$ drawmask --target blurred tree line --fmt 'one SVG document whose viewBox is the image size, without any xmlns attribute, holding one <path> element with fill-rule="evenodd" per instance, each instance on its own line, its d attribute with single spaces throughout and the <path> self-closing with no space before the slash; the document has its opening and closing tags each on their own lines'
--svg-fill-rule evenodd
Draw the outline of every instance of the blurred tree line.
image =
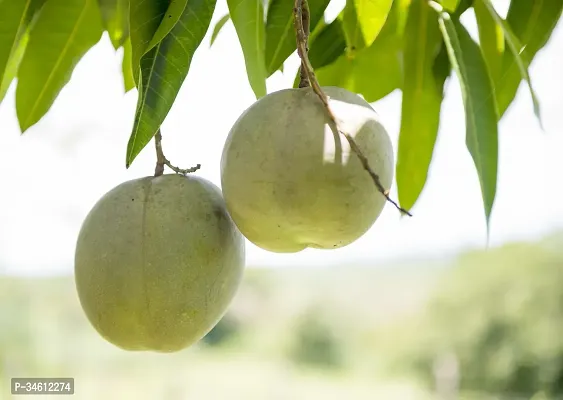
<svg viewBox="0 0 563 400">
<path fill-rule="evenodd" d="M 562 237 L 554 237 L 539 244 L 514 244 L 486 252 L 476 252 L 464 255 L 457 261 L 455 266 L 442 277 L 424 312 L 409 328 L 414 334 L 406 339 L 411 342 L 402 353 L 400 363 L 408 366 L 432 388 L 436 385 L 436 362 L 441 359 L 454 357 L 457 365 L 450 367 L 457 370 L 457 378 L 460 391 L 492 394 L 511 399 L 539 396 L 544 399 L 563 399 L 563 266 Z M 454 372 L 449 379 L 457 379 Z"/>
</svg>

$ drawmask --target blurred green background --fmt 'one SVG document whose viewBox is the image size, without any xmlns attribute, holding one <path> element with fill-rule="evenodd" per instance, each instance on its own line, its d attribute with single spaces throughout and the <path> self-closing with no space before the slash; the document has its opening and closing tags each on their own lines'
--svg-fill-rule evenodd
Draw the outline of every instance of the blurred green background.
<svg viewBox="0 0 563 400">
<path fill-rule="evenodd" d="M 344 265 L 337 267 L 309 267 L 247 268 L 243 285 L 224 318 L 198 345 L 178 353 L 166 354 L 125 352 L 104 341 L 89 324 L 80 308 L 72 277 L 25 278 L 0 276 L 0 397 L 9 392 L 10 377 L 75 377 L 75 398 L 86 399 L 237 399 L 245 400 L 342 399 L 424 400 L 429 399 L 527 399 L 563 399 L 563 238 L 562 234 L 549 236 L 537 243 L 514 243 L 503 247 L 467 252 L 453 259 L 437 262 L 417 262 L 383 266 L 363 265 Z"/>
</svg>

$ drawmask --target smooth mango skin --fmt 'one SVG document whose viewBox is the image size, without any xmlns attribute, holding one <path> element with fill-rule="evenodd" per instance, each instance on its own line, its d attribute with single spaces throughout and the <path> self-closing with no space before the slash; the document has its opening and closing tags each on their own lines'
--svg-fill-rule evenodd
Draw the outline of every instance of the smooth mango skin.
<svg viewBox="0 0 563 400">
<path fill-rule="evenodd" d="M 232 218 L 246 239 L 263 249 L 274 252 L 298 252 L 306 248 L 332 249 L 346 246 L 359 238 L 372 226 L 383 210 L 386 200 L 378 190 L 343 136 L 330 128 L 328 116 L 320 100 L 311 88 L 279 90 L 259 99 L 240 116 L 231 129 L 224 146 L 221 162 L 221 179 L 223 195 Z M 358 95 L 338 87 L 323 87 L 341 129 L 352 136 L 386 189 L 390 188 L 394 174 L 394 154 L 389 136 L 372 107 Z"/>
<path fill-rule="evenodd" d="M 196 342 L 209 332 L 224 314 L 238 287 L 243 273 L 245 258 L 244 239 L 227 212 L 220 190 L 210 182 L 194 176 L 164 175 L 160 177 L 146 177 L 125 182 L 112 189 L 97 202 L 84 221 L 78 237 L 75 255 L 75 281 L 80 302 L 88 319 L 101 336 L 121 349 L 169 352 L 178 351 Z"/>
</svg>

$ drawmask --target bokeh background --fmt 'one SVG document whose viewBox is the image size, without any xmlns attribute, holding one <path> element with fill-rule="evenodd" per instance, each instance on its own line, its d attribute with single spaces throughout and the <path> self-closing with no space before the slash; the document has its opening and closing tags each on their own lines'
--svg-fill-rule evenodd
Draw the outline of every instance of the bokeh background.
<svg viewBox="0 0 563 400">
<path fill-rule="evenodd" d="M 560 22 L 547 46 L 538 54 L 530 70 L 543 109 L 543 132 L 533 114 L 531 99 L 524 85 L 500 125 L 499 185 L 488 239 L 477 176 L 466 148 L 463 106 L 456 76 L 448 81 L 440 130 L 427 185 L 409 219 L 388 205 L 374 227 L 354 244 L 334 251 L 308 250 L 294 254 L 271 254 L 247 243 L 247 270 L 242 286 L 224 318 L 199 344 L 176 354 L 130 353 L 106 343 L 90 326 L 78 303 L 72 275 L 75 240 L 83 218 L 100 196 L 123 181 L 154 172 L 155 155 L 149 144 L 130 169 L 125 170 L 125 150 L 133 119 L 137 92 L 122 93 L 121 52 L 114 51 L 106 35 L 80 62 L 70 82 L 45 118 L 21 137 L 15 113 L 13 84 L 0 108 L 0 348 L 0 399 L 9 398 L 10 377 L 74 377 L 78 399 L 143 399 L 248 400 L 353 399 L 412 400 L 563 399 L 563 191 L 561 187 L 563 136 L 563 28 Z M 162 129 L 166 156 L 182 168 L 201 163 L 199 174 L 220 186 L 219 161 L 225 136 L 240 113 L 254 101 L 234 28 L 228 23 L 210 50 L 208 36 L 196 54 L 187 79 Z M 398 90 L 374 105 L 386 124 L 395 147 L 399 131 L 401 94 Z M 269 92 L 291 86 L 299 61 L 294 55 L 268 82 Z M 333 0 L 324 17 L 333 20 L 345 4 Z M 477 39 L 471 11 L 462 18 Z M 214 22 L 226 12 L 226 3 L 218 1 Z M 500 0 L 494 4 L 503 16 L 509 2 Z"/>
</svg>

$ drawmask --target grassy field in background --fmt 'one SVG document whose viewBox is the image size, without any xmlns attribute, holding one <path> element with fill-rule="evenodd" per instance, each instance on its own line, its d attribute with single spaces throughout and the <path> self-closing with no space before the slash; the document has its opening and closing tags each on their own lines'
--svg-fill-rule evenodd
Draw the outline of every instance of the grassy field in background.
<svg viewBox="0 0 563 400">
<path fill-rule="evenodd" d="M 271 269 L 248 268 L 240 290 L 224 318 L 212 332 L 198 344 L 181 352 L 168 354 L 126 352 L 108 343 L 91 327 L 79 305 L 72 276 L 30 279 L 0 276 L 0 399 L 9 398 L 9 378 L 14 377 L 74 377 L 77 399 L 249 400 L 375 400 L 428 400 L 437 398 L 429 392 L 432 384 L 412 372 L 423 362 L 431 366 L 432 351 L 427 351 L 427 339 L 449 340 L 470 356 L 489 340 L 486 329 L 504 324 L 512 329 L 478 360 L 464 359 L 478 377 L 482 367 L 497 374 L 501 389 L 518 371 L 518 364 L 497 365 L 494 351 L 499 348 L 517 364 L 519 354 L 534 354 L 540 364 L 563 349 L 563 340 L 534 344 L 539 336 L 556 338 L 562 320 L 557 277 L 563 273 L 562 239 L 537 246 L 516 246 L 485 252 L 441 265 L 417 263 L 374 268 L 351 266 L 319 268 L 292 267 Z M 453 326 L 437 324 L 438 320 L 427 317 L 428 307 L 445 275 L 458 271 L 456 280 L 446 282 L 445 302 L 437 308 Z M 530 396 L 508 395 L 497 397 L 473 391 L 461 393 L 457 400 L 530 400 Z M 525 330 L 517 326 L 533 327 L 523 317 L 529 318 L 543 330 L 519 337 Z M 512 297 L 521 303 L 511 307 Z M 498 383 L 482 381 L 491 388 Z M 57 396 L 37 397 L 52 400 Z"/>
</svg>

